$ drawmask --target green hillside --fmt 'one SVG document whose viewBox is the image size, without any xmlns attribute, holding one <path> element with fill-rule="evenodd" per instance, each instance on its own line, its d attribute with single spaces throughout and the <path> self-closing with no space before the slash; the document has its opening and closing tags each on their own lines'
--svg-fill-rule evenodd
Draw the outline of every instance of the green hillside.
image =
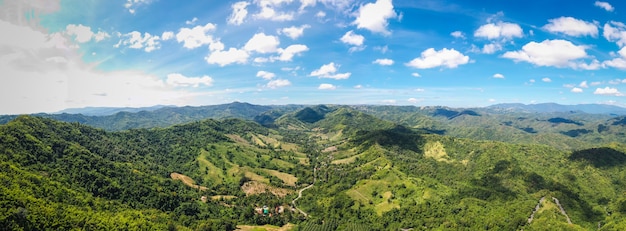
<svg viewBox="0 0 626 231">
<path fill-rule="evenodd" d="M 623 230 L 626 226 L 626 147 L 619 137 L 625 131 L 619 119 L 585 115 L 539 114 L 529 119 L 511 120 L 522 115 L 497 115 L 486 111 L 437 108 L 319 105 L 303 107 L 296 106 L 264 111 L 250 120 L 235 119 L 203 120 L 160 128 L 108 131 L 75 122 L 70 123 L 32 116 L 19 116 L 0 127 L 0 212 L 0 226 L 12 230 L 80 229 L 147 230 L 233 230 L 238 225 L 268 225 L 291 227 L 297 230 L 397 230 L 596 230 Z M 559 132 L 600 126 L 606 128 L 576 135 Z M 607 137 L 600 142 L 592 142 L 599 134 Z M 534 133 L 517 128 L 525 126 L 533 128 Z M 269 206 L 268 214 L 263 215 L 262 206 Z"/>
</svg>

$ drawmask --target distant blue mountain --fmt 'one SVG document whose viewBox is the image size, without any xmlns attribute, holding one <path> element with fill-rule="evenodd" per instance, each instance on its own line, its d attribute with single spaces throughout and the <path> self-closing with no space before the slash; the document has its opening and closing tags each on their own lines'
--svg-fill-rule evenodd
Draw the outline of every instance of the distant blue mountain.
<svg viewBox="0 0 626 231">
<path fill-rule="evenodd" d="M 88 116 L 104 116 L 111 115 L 115 114 L 119 112 L 127 112 L 134 113 L 142 111 L 154 111 L 162 108 L 169 107 L 175 107 L 177 106 L 157 105 L 156 106 L 144 107 L 132 108 L 134 107 L 94 107 L 74 108 L 70 108 L 59 111 L 52 114 L 64 114 L 62 113 L 70 114 L 80 114 Z"/>
<path fill-rule="evenodd" d="M 626 115 L 626 108 L 613 105 L 599 104 L 589 104 L 567 105 L 563 105 L 555 103 L 527 104 L 515 103 L 506 103 L 502 104 L 498 104 L 489 106 L 486 108 L 497 110 L 515 111 L 530 112 L 549 113 L 560 112 L 581 112 L 593 114 L 605 114 Z"/>
</svg>

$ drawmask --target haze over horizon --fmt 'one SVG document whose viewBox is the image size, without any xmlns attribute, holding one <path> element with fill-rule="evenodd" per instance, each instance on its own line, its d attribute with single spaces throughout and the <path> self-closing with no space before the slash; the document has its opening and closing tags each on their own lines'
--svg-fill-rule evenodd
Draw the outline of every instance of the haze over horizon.
<svg viewBox="0 0 626 231">
<path fill-rule="evenodd" d="M 171 0 L 63 1 L 57 0 L 35 1 L 5 0 L 0 3 L 0 28 L 7 36 L 0 37 L 0 68 L 3 72 L 0 85 L 0 114 L 54 112 L 69 108 L 94 107 L 146 107 L 156 105 L 214 105 L 238 101 L 261 105 L 308 104 L 375 104 L 466 107 L 481 107 L 501 103 L 554 103 L 569 105 L 598 103 L 625 107 L 626 65 L 626 1 L 562 1 L 558 0 L 511 2 L 477 1 L 319 0 L 188 1 L 184 4 Z"/>
</svg>

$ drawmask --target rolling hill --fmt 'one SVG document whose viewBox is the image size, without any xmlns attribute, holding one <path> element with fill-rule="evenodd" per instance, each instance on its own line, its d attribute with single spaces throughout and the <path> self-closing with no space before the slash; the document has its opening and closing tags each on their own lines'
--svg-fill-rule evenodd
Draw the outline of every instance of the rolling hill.
<svg viewBox="0 0 626 231">
<path fill-rule="evenodd" d="M 222 105 L 220 119 L 200 119 L 178 124 L 171 118 L 161 125 L 115 131 L 96 128 L 77 122 L 63 122 L 42 116 L 17 116 L 0 127 L 0 196 L 0 226 L 12 229 L 126 229 L 233 230 L 238 225 L 270 225 L 292 227 L 297 230 L 349 229 L 390 230 L 406 229 L 423 230 L 556 230 L 620 230 L 626 227 L 626 146 L 619 135 L 625 132 L 621 117 L 580 113 L 492 113 L 487 109 L 458 109 L 442 107 L 423 107 L 317 105 L 261 106 L 236 104 Z M 142 116 L 141 124 L 150 124 L 169 115 L 119 112 L 129 117 L 104 117 L 119 125 L 113 118 L 129 123 Z M 263 206 L 269 206 L 272 216 L 262 214 Z M 218 115 L 218 111 L 195 114 Z M 293 202 L 301 190 L 302 197 Z"/>
</svg>

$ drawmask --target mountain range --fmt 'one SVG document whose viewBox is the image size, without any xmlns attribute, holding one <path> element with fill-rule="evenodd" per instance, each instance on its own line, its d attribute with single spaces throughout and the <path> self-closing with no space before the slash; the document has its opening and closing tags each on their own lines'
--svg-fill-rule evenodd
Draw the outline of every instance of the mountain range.
<svg viewBox="0 0 626 231">
<path fill-rule="evenodd" d="M 0 226 L 12 230 L 80 229 L 219 230 L 249 229 L 272 230 L 278 226 L 285 230 L 577 230 L 623 230 L 626 226 L 626 126 L 626 117 L 573 111 L 532 112 L 523 110 L 511 110 L 505 113 L 502 109 L 360 105 L 300 105 L 262 106 L 243 103 L 198 107 L 166 107 L 151 111 L 123 112 L 105 116 L 90 116 L 70 114 L 41 114 L 2 117 L 5 122 L 0 127 L 0 200 Z"/>
</svg>

